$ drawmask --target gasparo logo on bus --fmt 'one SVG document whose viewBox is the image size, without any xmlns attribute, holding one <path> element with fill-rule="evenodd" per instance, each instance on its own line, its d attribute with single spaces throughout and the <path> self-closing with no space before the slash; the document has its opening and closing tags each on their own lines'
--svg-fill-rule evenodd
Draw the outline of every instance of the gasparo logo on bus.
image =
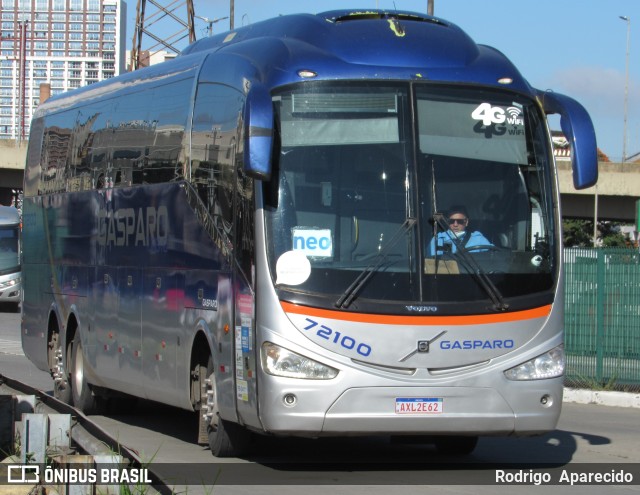
<svg viewBox="0 0 640 495">
<path fill-rule="evenodd" d="M 102 246 L 146 246 L 166 247 L 169 227 L 168 211 L 166 206 L 149 206 L 145 208 L 123 208 L 112 210 L 101 210 L 98 215 L 98 243 Z"/>
<path fill-rule="evenodd" d="M 512 349 L 515 345 L 514 341 L 510 339 L 494 339 L 492 340 L 444 340 L 440 342 L 440 348 L 443 350 L 467 350 L 490 349 Z"/>
</svg>

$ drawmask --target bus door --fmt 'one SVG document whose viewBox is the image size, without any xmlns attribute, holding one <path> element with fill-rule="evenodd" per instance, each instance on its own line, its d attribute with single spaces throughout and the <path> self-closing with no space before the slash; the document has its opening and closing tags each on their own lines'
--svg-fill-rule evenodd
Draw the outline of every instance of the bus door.
<svg viewBox="0 0 640 495">
<path fill-rule="evenodd" d="M 244 424 L 260 427 L 257 406 L 257 370 L 259 349 L 257 349 L 255 331 L 254 252 L 254 185 L 253 180 L 246 176 L 239 165 L 237 169 L 235 212 L 235 224 L 234 228 L 236 244 L 234 252 L 236 259 L 234 288 L 235 292 L 235 363 L 236 399 L 238 415 Z"/>
<path fill-rule="evenodd" d="M 206 82 L 199 82 L 194 109 L 192 133 L 192 164 L 191 180 L 212 218 L 216 231 L 216 235 L 233 246 L 232 277 L 230 285 L 232 302 L 228 323 L 225 318 L 224 279 L 222 274 L 218 283 L 218 297 L 219 303 L 217 325 L 213 328 L 216 335 L 222 336 L 213 345 L 219 345 L 222 350 L 215 365 L 218 370 L 225 369 L 224 373 L 216 373 L 216 383 L 220 410 L 230 414 L 233 402 L 241 423 L 259 426 L 257 415 L 256 384 L 256 361 L 253 274 L 254 216 L 253 181 L 243 174 L 242 115 L 245 98 L 244 94 L 226 85 Z M 226 370 L 225 362 L 232 364 L 229 375 Z M 201 80 L 207 77 L 207 71 L 203 70 Z M 229 324 L 229 334 L 223 329 Z M 232 392 L 228 398 L 226 392 Z"/>
</svg>

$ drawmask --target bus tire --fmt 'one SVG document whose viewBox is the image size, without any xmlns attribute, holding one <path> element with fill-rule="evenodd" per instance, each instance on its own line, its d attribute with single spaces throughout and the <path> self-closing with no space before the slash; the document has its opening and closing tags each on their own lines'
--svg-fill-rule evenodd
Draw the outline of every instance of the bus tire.
<svg viewBox="0 0 640 495">
<path fill-rule="evenodd" d="M 209 357 L 207 368 L 207 376 L 211 383 L 212 391 L 210 402 L 206 404 L 208 409 L 212 415 L 211 420 L 207 428 L 209 446 L 213 455 L 220 458 L 227 457 L 236 457 L 241 455 L 246 452 L 250 442 L 251 433 L 242 426 L 238 424 L 220 418 L 217 403 L 217 396 L 214 373 L 213 360 Z"/>
<path fill-rule="evenodd" d="M 73 405 L 82 412 L 86 414 L 93 413 L 96 409 L 96 397 L 91 390 L 90 386 L 86 380 L 84 369 L 85 367 L 80 333 L 76 331 L 71 348 L 72 347 L 70 367 L 71 377 L 71 392 L 73 400 Z"/>
<path fill-rule="evenodd" d="M 476 447 L 478 442 L 478 436 L 440 436 L 435 438 L 435 446 L 439 454 L 459 456 L 467 455 L 471 454 Z"/>
</svg>

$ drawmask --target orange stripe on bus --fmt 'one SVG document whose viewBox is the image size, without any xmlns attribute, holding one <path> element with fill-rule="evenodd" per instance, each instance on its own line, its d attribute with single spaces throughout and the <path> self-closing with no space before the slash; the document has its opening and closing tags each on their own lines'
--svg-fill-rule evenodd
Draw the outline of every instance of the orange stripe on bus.
<svg viewBox="0 0 640 495">
<path fill-rule="evenodd" d="M 286 313 L 290 313 L 346 321 L 365 323 L 400 325 L 476 325 L 494 323 L 502 323 L 546 317 L 551 313 L 551 304 L 528 310 L 502 313 L 476 315 L 454 316 L 404 316 L 357 313 L 320 309 L 281 301 L 281 306 Z"/>
</svg>

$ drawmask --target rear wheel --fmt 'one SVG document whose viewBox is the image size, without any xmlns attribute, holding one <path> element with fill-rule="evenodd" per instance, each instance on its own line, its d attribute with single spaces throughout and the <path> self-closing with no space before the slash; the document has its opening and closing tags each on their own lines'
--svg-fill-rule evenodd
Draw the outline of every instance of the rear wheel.
<svg viewBox="0 0 640 495">
<path fill-rule="evenodd" d="M 93 393 L 86 379 L 85 373 L 84 358 L 81 340 L 79 332 L 76 332 L 72 343 L 71 360 L 71 392 L 73 400 L 73 405 L 78 409 L 84 413 L 93 413 L 97 407 L 97 398 Z"/>
<path fill-rule="evenodd" d="M 456 455 L 458 456 L 471 454 L 476 447 L 478 442 L 478 436 L 443 436 L 435 438 L 435 445 L 438 452 L 447 455 Z"/>
<path fill-rule="evenodd" d="M 206 396 L 202 398 L 202 407 L 201 414 L 206 414 L 208 418 L 209 422 L 207 429 L 208 437 L 208 441 L 212 454 L 217 457 L 235 457 L 243 454 L 247 450 L 251 437 L 251 433 L 243 427 L 235 423 L 224 420 L 219 416 L 218 404 L 213 362 L 210 356 L 207 366 L 207 391 Z"/>
</svg>

